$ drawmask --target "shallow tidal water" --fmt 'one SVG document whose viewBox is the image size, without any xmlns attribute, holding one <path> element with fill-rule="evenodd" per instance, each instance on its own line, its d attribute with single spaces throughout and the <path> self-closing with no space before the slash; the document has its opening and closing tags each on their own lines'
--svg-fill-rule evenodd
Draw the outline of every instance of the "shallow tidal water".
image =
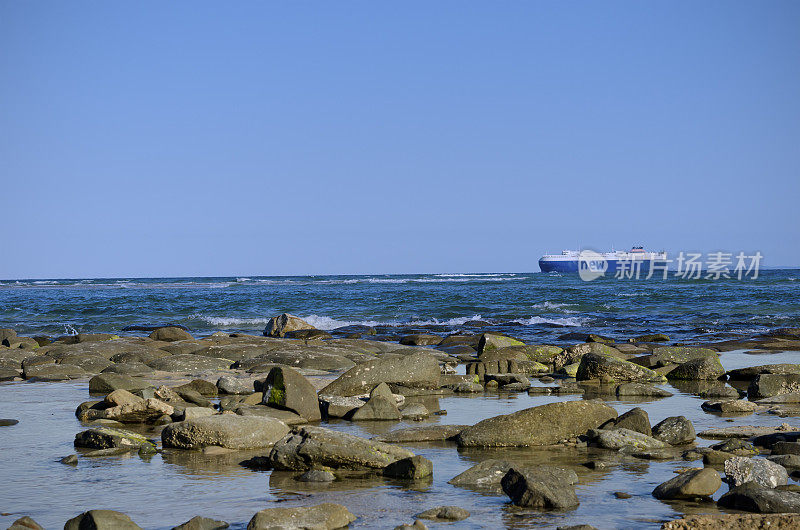
<svg viewBox="0 0 800 530">
<path fill-rule="evenodd" d="M 238 463 L 266 451 L 241 451 L 213 457 L 200 452 L 168 450 L 147 459 L 132 455 L 97 458 L 80 458 L 77 467 L 60 464 L 59 457 L 74 453 L 73 437 L 83 427 L 73 414 L 77 405 L 89 398 L 87 381 L 62 383 L 0 383 L 0 417 L 20 419 L 19 425 L 0 428 L 2 483 L 0 487 L 0 513 L 0 526 L 27 514 L 47 528 L 61 528 L 66 520 L 88 509 L 105 508 L 124 512 L 143 528 L 168 529 L 197 515 L 225 520 L 235 528 L 244 528 L 254 513 L 263 508 L 307 505 L 330 501 L 346 505 L 358 518 L 351 528 L 389 528 L 414 520 L 414 514 L 431 507 L 450 504 L 468 508 L 472 517 L 457 523 L 426 523 L 431 528 L 532 528 L 585 523 L 601 528 L 657 528 L 664 521 L 689 513 L 717 513 L 716 505 L 681 502 L 666 504 L 650 496 L 654 486 L 672 477 L 676 469 L 700 464 L 681 461 L 646 461 L 598 449 L 458 449 L 454 443 L 402 444 L 434 462 L 433 480 L 412 485 L 380 478 L 340 481 L 325 486 L 296 482 L 293 473 L 249 470 Z M 576 490 L 581 504 L 577 509 L 565 512 L 538 512 L 512 507 L 504 495 L 493 496 L 449 485 L 447 481 L 476 463 L 487 458 L 503 458 L 526 464 L 545 463 L 573 468 L 581 480 Z M 438 407 L 448 412 L 421 423 L 324 421 L 322 425 L 367 437 L 403 427 L 427 423 L 472 424 L 489 417 L 555 401 L 580 399 L 576 396 L 531 396 L 527 394 L 487 393 L 474 396 L 437 398 Z M 734 417 L 735 422 L 701 411 L 702 399 L 665 384 L 675 396 L 656 400 L 606 401 L 620 413 L 638 406 L 648 411 L 652 425 L 668 416 L 683 415 L 690 419 L 698 432 L 708 428 L 735 425 L 779 425 L 785 422 L 798 427 L 797 418 L 782 418 L 765 413 Z M 797 362 L 800 352 L 752 355 L 737 351 L 721 354 L 726 369 L 762 364 Z M 608 462 L 608 468 L 593 471 L 578 464 L 593 459 Z M 633 495 L 628 500 L 613 497 L 616 490 Z M 710 445 L 716 441 L 698 438 L 697 445 Z M 728 489 L 724 484 L 715 499 Z"/>
</svg>

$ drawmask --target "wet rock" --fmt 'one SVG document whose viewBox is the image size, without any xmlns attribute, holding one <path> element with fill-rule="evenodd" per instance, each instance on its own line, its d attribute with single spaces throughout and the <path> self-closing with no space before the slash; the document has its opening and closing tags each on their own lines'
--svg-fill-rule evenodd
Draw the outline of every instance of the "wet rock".
<svg viewBox="0 0 800 530">
<path fill-rule="evenodd" d="M 718 400 L 716 401 L 707 401 L 702 404 L 701 407 L 704 411 L 711 412 L 716 412 L 724 414 L 735 414 L 740 415 L 751 414 L 756 410 L 757 406 L 755 403 L 745 400 Z"/>
<path fill-rule="evenodd" d="M 271 318 L 268 322 L 263 334 L 264 336 L 275 337 L 282 337 L 288 332 L 302 330 L 312 330 L 317 328 L 296 316 L 286 313 L 285 313 L 275 317 Z"/>
<path fill-rule="evenodd" d="M 327 396 L 321 394 L 318 396 L 321 410 L 325 417 L 336 418 L 349 418 L 361 407 L 365 404 L 365 401 L 357 397 Z"/>
<path fill-rule="evenodd" d="M 430 334 L 412 334 L 401 337 L 399 343 L 403 345 L 416 346 L 424 346 L 437 345 L 441 343 L 443 339 L 441 336 Z"/>
<path fill-rule="evenodd" d="M 450 386 L 451 390 L 456 393 L 476 393 L 483 392 L 484 388 L 481 384 L 472 382 L 463 382 Z"/>
<path fill-rule="evenodd" d="M 729 379 L 734 380 L 750 380 L 761 374 L 778 374 L 782 375 L 791 374 L 800 374 L 800 364 L 776 364 L 772 365 L 763 365 L 743 368 L 731 370 L 727 372 Z"/>
<path fill-rule="evenodd" d="M 800 442 L 794 441 L 776 441 L 771 447 L 772 454 L 777 455 L 800 455 Z"/>
<path fill-rule="evenodd" d="M 628 499 L 632 497 L 633 496 L 625 492 L 617 491 L 618 492 L 614 492 L 614 496 L 618 499 Z"/>
<path fill-rule="evenodd" d="M 186 391 L 194 391 L 205 397 L 213 397 L 218 395 L 218 388 L 214 383 L 201 379 L 195 379 L 190 382 L 173 388 L 173 390 L 179 393 Z"/>
<path fill-rule="evenodd" d="M 176 327 L 161 327 L 153 331 L 149 336 L 153 340 L 170 342 L 184 340 L 193 340 L 193 338 L 186 330 Z"/>
<path fill-rule="evenodd" d="M 718 358 L 718 353 L 710 348 L 678 346 L 663 346 L 654 348 L 648 359 L 648 366 L 652 367 L 661 366 L 665 366 L 669 364 L 682 364 L 691 360 L 707 358 Z"/>
<path fill-rule="evenodd" d="M 413 456 L 406 458 L 400 459 L 386 466 L 383 470 L 383 475 L 388 477 L 407 480 L 418 480 L 432 476 L 433 472 L 433 465 L 431 461 L 421 456 Z"/>
<path fill-rule="evenodd" d="M 256 513 L 247 525 L 247 530 L 269 530 L 278 528 L 285 529 L 311 529 L 328 530 L 344 528 L 357 519 L 345 506 L 332 503 L 324 503 L 313 506 L 292 508 L 273 508 L 262 510 Z"/>
<path fill-rule="evenodd" d="M 455 486 L 491 490 L 499 490 L 501 486 L 501 480 L 512 467 L 512 464 L 504 460 L 488 459 L 475 465 L 453 478 L 448 483 Z"/>
<path fill-rule="evenodd" d="M 232 376 L 221 376 L 217 381 L 216 385 L 218 389 L 218 394 L 237 395 L 248 395 L 253 393 L 253 384 L 248 380 Z"/>
<path fill-rule="evenodd" d="M 800 392 L 790 392 L 788 393 L 782 394 L 757 400 L 756 403 L 759 405 L 784 404 L 787 403 L 800 403 Z"/>
<path fill-rule="evenodd" d="M 577 477 L 572 478 L 567 471 L 549 466 L 538 466 L 534 468 L 511 468 L 501 480 L 502 489 L 510 498 L 515 505 L 542 510 L 566 510 L 576 508 L 579 503 L 573 484 L 577 482 Z M 571 471 L 571 475 L 576 475 Z"/>
<path fill-rule="evenodd" d="M 129 431 L 108 427 L 97 427 L 80 432 L 76 434 L 74 443 L 75 447 L 98 449 L 102 449 L 122 447 L 137 448 L 145 443 L 150 443 L 145 436 Z"/>
<path fill-rule="evenodd" d="M 17 425 L 19 422 L 19 420 L 13 419 L 0 419 L 0 427 L 3 427 Z"/>
<path fill-rule="evenodd" d="M 10 381 L 16 378 L 22 376 L 18 370 L 11 368 L 0 368 L 0 381 Z"/>
<path fill-rule="evenodd" d="M 492 333 L 483 333 L 478 342 L 478 348 L 477 350 L 479 355 L 492 350 L 513 346 L 524 346 L 524 342 L 504 335 Z"/>
<path fill-rule="evenodd" d="M 624 448 L 641 451 L 651 449 L 657 449 L 669 447 L 666 443 L 638 432 L 627 429 L 621 428 L 614 430 L 593 430 L 588 432 L 587 436 L 595 442 L 599 447 L 617 450 Z"/>
<path fill-rule="evenodd" d="M 599 530 L 595 527 L 587 524 L 576 524 L 578 525 L 561 526 L 557 526 L 556 530 Z"/>
<path fill-rule="evenodd" d="M 596 428 L 610 419 L 617 417 L 616 411 L 607 405 L 593 401 L 570 401 L 543 405 L 504 415 L 489 418 L 463 430 L 457 437 L 458 446 L 529 446 L 554 444 L 566 439 L 583 434 L 590 429 Z"/>
<path fill-rule="evenodd" d="M 721 478 L 718 472 L 711 468 L 703 468 L 703 469 L 687 471 L 657 486 L 652 493 L 654 497 L 661 500 L 682 499 L 693 499 L 697 497 L 708 497 L 714 494 L 720 487 L 722 483 Z"/>
<path fill-rule="evenodd" d="M 84 530 L 88 529 L 97 530 L 141 530 L 141 528 L 132 521 L 129 516 L 122 513 L 110 510 L 90 510 L 79 515 L 67 521 L 63 530 Z"/>
<path fill-rule="evenodd" d="M 147 376 L 153 374 L 154 370 L 143 363 L 139 362 L 132 362 L 128 363 L 120 363 L 112 364 L 102 370 L 101 373 L 118 374 L 132 376 Z"/>
<path fill-rule="evenodd" d="M 331 334 L 325 331 L 317 329 L 307 329 L 303 330 L 288 331 L 284 335 L 285 338 L 294 339 L 299 339 L 307 341 L 314 341 L 312 340 L 321 341 L 331 339 L 333 338 Z"/>
<path fill-rule="evenodd" d="M 611 356 L 588 353 L 581 357 L 580 363 L 575 377 L 580 381 L 589 380 L 614 381 L 663 381 L 664 377 L 645 367 Z"/>
<path fill-rule="evenodd" d="M 185 403 L 188 403 L 196 405 L 200 407 L 206 407 L 208 408 L 213 407 L 213 403 L 198 392 L 190 388 L 175 387 L 175 391 Z"/>
<path fill-rule="evenodd" d="M 414 456 L 412 452 L 397 446 L 376 441 L 368 440 L 357 436 L 320 427 L 302 426 L 296 428 L 276 443 L 269 456 L 274 469 L 293 470 L 303 470 L 322 466 L 337 469 L 348 469 L 357 470 L 372 469 L 381 470 L 395 461 Z"/>
<path fill-rule="evenodd" d="M 796 435 L 800 436 L 800 431 L 796 431 L 785 423 L 784 426 L 775 427 L 771 426 L 763 426 L 741 425 L 728 427 L 707 429 L 699 433 L 700 437 L 712 439 L 743 438 L 779 436 L 781 440 L 785 440 L 787 436 Z M 762 438 L 765 442 L 767 438 Z"/>
<path fill-rule="evenodd" d="M 25 516 L 18 519 L 12 523 L 8 530 L 44 530 L 44 528 L 37 523 L 29 516 Z"/>
<path fill-rule="evenodd" d="M 755 482 L 764 487 L 771 488 L 787 484 L 788 478 L 788 473 L 784 467 L 768 460 L 743 457 L 735 457 L 725 461 L 724 468 L 727 482 L 732 486 L 739 486 L 748 482 Z"/>
<path fill-rule="evenodd" d="M 715 466 L 723 465 L 725 461 L 737 456 L 732 453 L 716 450 L 708 450 L 703 453 L 702 457 L 704 465 Z"/>
<path fill-rule="evenodd" d="M 26 367 L 23 368 L 23 377 L 28 380 L 47 381 L 63 381 L 88 377 L 89 374 L 83 369 L 77 366 L 65 364 L 40 364 Z"/>
<path fill-rule="evenodd" d="M 122 389 L 131 392 L 135 392 L 150 387 L 150 383 L 142 379 L 120 374 L 106 373 L 102 373 L 93 377 L 89 381 L 89 392 L 95 394 L 108 394 L 118 389 Z"/>
<path fill-rule="evenodd" d="M 623 428 L 644 434 L 648 436 L 652 436 L 652 432 L 649 417 L 646 411 L 637 407 L 602 425 L 600 429 L 611 429 L 611 430 Z"/>
<path fill-rule="evenodd" d="M 789 468 L 796 469 L 800 468 L 800 455 L 796 454 L 787 454 L 783 455 L 775 455 L 767 457 L 767 459 L 785 468 Z"/>
<path fill-rule="evenodd" d="M 718 399 L 720 398 L 737 399 L 740 397 L 739 391 L 734 388 L 729 386 L 718 386 L 703 390 L 697 393 L 698 397 L 705 399 Z"/>
<path fill-rule="evenodd" d="M 800 493 L 778 490 L 763 486 L 756 482 L 751 481 L 735 487 L 721 497 L 718 501 L 718 506 L 746 511 L 761 513 L 800 513 Z"/>
<path fill-rule="evenodd" d="M 329 471 L 318 469 L 311 469 L 296 478 L 297 481 L 304 482 L 315 482 L 324 483 L 331 482 L 335 480 L 335 475 Z"/>
<path fill-rule="evenodd" d="M 161 434 L 163 447 L 171 447 L 187 449 L 200 448 L 207 446 L 217 446 L 234 449 L 257 448 L 267 448 L 272 446 L 289 432 L 289 428 L 284 423 L 274 419 L 225 414 L 194 419 L 168 425 L 163 430 Z"/>
<path fill-rule="evenodd" d="M 458 506 L 440 506 L 426 510 L 416 515 L 417 518 L 423 519 L 451 521 L 458 521 L 466 519 L 470 516 L 470 512 Z"/>
<path fill-rule="evenodd" d="M 800 391 L 800 374 L 759 374 L 750 383 L 747 390 L 748 398 L 753 401 L 784 394 L 792 393 Z"/>
<path fill-rule="evenodd" d="M 680 365 L 667 373 L 667 379 L 694 380 L 713 380 L 721 378 L 725 375 L 725 371 L 716 353 L 712 358 L 711 356 L 688 361 Z"/>
<path fill-rule="evenodd" d="M 145 364 L 156 370 L 171 372 L 186 372 L 191 373 L 205 371 L 216 371 L 229 369 L 234 362 L 233 360 L 203 356 L 204 355 L 183 354 L 167 356 L 152 360 Z"/>
<path fill-rule="evenodd" d="M 418 353 L 405 356 L 391 356 L 362 363 L 350 369 L 319 392 L 323 395 L 354 396 L 370 391 L 381 382 L 385 382 L 394 390 L 399 387 L 422 389 L 438 389 L 441 375 L 439 364 L 434 357 L 425 353 Z"/>
<path fill-rule="evenodd" d="M 631 339 L 630 338 L 630 342 L 638 343 L 639 342 L 666 342 L 670 340 L 669 336 L 660 332 L 655 334 L 647 334 L 638 336 Z"/>
<path fill-rule="evenodd" d="M 800 515 L 790 514 L 761 515 L 751 514 L 705 514 L 701 515 L 688 515 L 683 518 L 667 522 L 662 525 L 661 530 L 750 530 L 755 529 L 788 530 L 800 527 Z"/>
<path fill-rule="evenodd" d="M 172 530 L 221 530 L 229 527 L 229 524 L 225 522 L 204 517 L 196 516 L 184 523 L 173 528 Z"/>
<path fill-rule="evenodd" d="M 615 394 L 620 397 L 629 396 L 660 397 L 669 397 L 673 395 L 671 392 L 649 385 L 641 383 L 625 383 L 616 387 Z"/>
<path fill-rule="evenodd" d="M 412 524 L 402 524 L 395 527 L 394 526 L 394 530 L 427 530 L 428 527 L 425 524 L 418 520 L 417 520 Z"/>
<path fill-rule="evenodd" d="M 421 403 L 410 403 L 401 409 L 401 419 L 413 421 L 422 421 L 430 416 L 430 411 Z"/>
<path fill-rule="evenodd" d="M 694 441 L 696 436 L 695 430 L 691 422 L 683 416 L 673 416 L 667 418 L 655 425 L 652 429 L 652 434 L 654 438 L 671 445 L 681 445 L 690 443 Z"/>
<path fill-rule="evenodd" d="M 269 372 L 265 385 L 263 404 L 273 407 L 292 411 L 309 421 L 319 421 L 321 417 L 320 407 L 316 389 L 307 379 L 291 368 L 285 367 L 275 367 Z"/>
<path fill-rule="evenodd" d="M 753 444 L 741 439 L 730 439 L 710 446 L 714 450 L 727 452 L 739 456 L 746 456 L 758 454 L 758 451 Z"/>
<path fill-rule="evenodd" d="M 64 457 L 59 460 L 60 463 L 67 465 L 76 466 L 78 463 L 78 459 L 77 455 L 73 454 Z"/>
</svg>

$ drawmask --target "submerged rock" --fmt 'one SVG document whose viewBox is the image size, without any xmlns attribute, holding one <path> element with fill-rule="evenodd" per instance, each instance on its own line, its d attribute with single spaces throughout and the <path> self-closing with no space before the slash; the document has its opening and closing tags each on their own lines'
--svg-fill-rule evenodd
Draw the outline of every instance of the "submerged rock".
<svg viewBox="0 0 800 530">
<path fill-rule="evenodd" d="M 225 522 L 204 517 L 196 516 L 184 523 L 173 528 L 172 530 L 222 530 L 229 527 L 229 524 Z"/>
<path fill-rule="evenodd" d="M 63 530 L 85 530 L 89 529 L 94 530 L 141 530 L 141 528 L 132 521 L 129 516 L 122 513 L 110 510 L 90 510 L 79 515 L 67 521 Z"/>
<path fill-rule="evenodd" d="M 543 405 L 504 415 L 489 418 L 463 430 L 456 438 L 459 446 L 530 446 L 555 444 L 563 440 L 586 433 L 590 429 L 596 428 L 609 420 L 617 417 L 616 411 L 607 405 L 593 401 L 571 401 Z"/>
<path fill-rule="evenodd" d="M 464 428 L 469 427 L 468 425 L 425 425 L 425 426 L 405 428 L 395 430 L 383 435 L 376 437 L 375 440 L 388 443 L 403 443 L 429 441 L 443 441 L 450 440 L 456 437 Z"/>
<path fill-rule="evenodd" d="M 661 530 L 748 530 L 755 529 L 786 530 L 793 530 L 800 527 L 800 515 L 794 514 L 770 514 L 766 515 L 754 514 L 705 514 L 701 515 L 688 515 L 683 518 L 667 522 L 662 525 Z"/>
<path fill-rule="evenodd" d="M 314 506 L 291 508 L 270 508 L 257 512 L 247 525 L 247 530 L 297 529 L 331 530 L 346 527 L 357 519 L 345 506 L 332 503 L 323 503 Z"/>
<path fill-rule="evenodd" d="M 470 512 L 458 506 L 441 506 L 425 510 L 415 516 L 421 519 L 439 520 L 450 521 L 458 521 L 466 519 L 470 516 Z"/>
</svg>

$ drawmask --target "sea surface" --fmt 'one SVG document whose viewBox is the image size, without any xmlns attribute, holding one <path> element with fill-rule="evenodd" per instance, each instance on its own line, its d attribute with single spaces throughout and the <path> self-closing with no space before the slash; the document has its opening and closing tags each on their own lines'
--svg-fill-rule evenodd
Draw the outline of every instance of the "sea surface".
<svg viewBox="0 0 800 530">
<path fill-rule="evenodd" d="M 602 278 L 586 283 L 576 275 L 552 273 L 519 273 L 329 276 L 35 280 L 0 280 L 0 327 L 12 327 L 23 335 L 46 334 L 51 336 L 84 332 L 122 332 L 128 326 L 179 324 L 198 334 L 226 331 L 261 332 L 270 317 L 287 311 L 301 317 L 318 328 L 328 330 L 357 325 L 373 326 L 387 335 L 417 328 L 442 333 L 463 329 L 466 322 L 478 320 L 491 324 L 484 330 L 504 331 L 528 341 L 547 342 L 569 331 L 586 331 L 620 337 L 647 332 L 665 332 L 675 340 L 713 340 L 734 335 L 759 333 L 775 327 L 800 327 L 800 269 L 761 270 L 757 279 L 624 279 Z"/>
</svg>

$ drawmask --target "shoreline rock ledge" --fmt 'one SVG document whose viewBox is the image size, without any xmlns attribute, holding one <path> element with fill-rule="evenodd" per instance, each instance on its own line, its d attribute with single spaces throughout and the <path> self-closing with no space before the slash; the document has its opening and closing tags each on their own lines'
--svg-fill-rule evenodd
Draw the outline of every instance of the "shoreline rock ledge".
<svg viewBox="0 0 800 530">
<path fill-rule="evenodd" d="M 504 415 L 489 418 L 463 430 L 456 438 L 458 446 L 529 446 L 552 445 L 572 437 L 582 435 L 591 429 L 596 429 L 605 422 L 617 418 L 617 412 L 611 407 L 600 402 L 582 400 L 547 404 Z"/>
</svg>

